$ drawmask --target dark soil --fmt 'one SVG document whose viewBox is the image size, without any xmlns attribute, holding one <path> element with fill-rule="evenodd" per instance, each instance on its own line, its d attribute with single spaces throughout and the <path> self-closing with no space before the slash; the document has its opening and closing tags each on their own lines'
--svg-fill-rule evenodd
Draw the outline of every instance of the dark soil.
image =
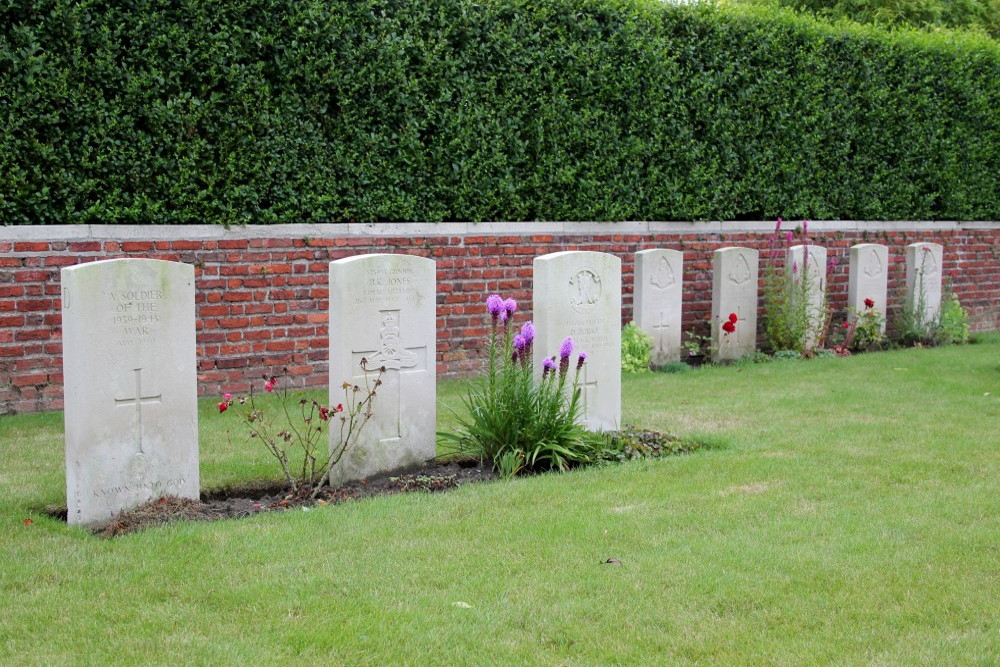
<svg viewBox="0 0 1000 667">
<path fill-rule="evenodd" d="M 135 532 L 180 520 L 207 521 L 248 517 L 259 513 L 281 511 L 318 505 L 332 505 L 368 497 L 410 492 L 436 492 L 458 487 L 463 484 L 497 479 L 496 473 L 489 467 L 481 466 L 478 461 L 447 462 L 432 462 L 418 469 L 348 483 L 338 487 L 322 487 L 314 500 L 310 488 L 299 495 L 290 494 L 286 485 L 275 483 L 250 485 L 217 490 L 203 491 L 199 501 L 171 496 L 160 497 L 134 509 L 120 513 L 106 523 L 93 526 L 92 530 L 97 536 L 110 537 Z M 65 519 L 66 508 L 57 508 L 49 512 Z"/>
</svg>

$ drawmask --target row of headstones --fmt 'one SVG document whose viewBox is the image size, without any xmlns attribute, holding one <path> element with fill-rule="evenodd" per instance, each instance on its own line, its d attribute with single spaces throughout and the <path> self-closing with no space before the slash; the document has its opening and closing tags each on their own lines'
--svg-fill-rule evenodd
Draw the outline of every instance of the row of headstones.
<svg viewBox="0 0 1000 667">
<path fill-rule="evenodd" d="M 715 251 L 713 257 L 712 330 L 711 345 L 713 361 L 735 360 L 756 351 L 759 253 L 755 249 L 734 247 Z M 637 326 L 653 338 L 653 364 L 659 366 L 681 359 L 681 345 L 683 253 L 675 250 L 653 249 L 635 253 L 634 318 Z M 794 295 L 803 291 L 811 321 L 806 340 L 807 347 L 814 345 L 822 324 L 827 268 L 827 250 L 817 245 L 797 245 L 788 249 L 784 264 L 786 285 Z M 906 302 L 924 322 L 933 321 L 939 311 L 942 293 L 941 272 L 943 249 L 938 243 L 915 243 L 905 247 L 906 275 Z M 887 303 L 889 254 L 887 246 L 877 244 L 859 244 L 850 248 L 848 295 L 849 317 L 853 319 L 865 310 L 866 300 L 871 300 L 884 315 Z M 729 333 L 724 326 L 733 313 L 737 316 Z"/>
<path fill-rule="evenodd" d="M 114 259 L 62 269 L 63 360 L 68 522 L 90 524 L 162 495 L 198 498 L 200 492 L 193 266 L 149 259 Z M 434 260 L 409 255 L 369 254 L 331 262 L 329 283 L 330 399 L 334 402 L 345 380 L 357 385 L 364 377 L 360 359 L 367 358 L 369 368 L 386 367 L 371 423 L 331 476 L 333 484 L 418 465 L 435 455 L 436 401 L 436 269 Z M 553 354 L 567 335 L 589 356 L 581 380 L 585 424 L 594 431 L 619 428 L 621 410 L 621 259 L 607 253 L 566 251 L 535 258 L 533 306 L 537 355 Z M 649 250 L 636 254 L 635 318 L 652 332 L 660 355 L 679 348 L 683 254 L 668 250 Z M 745 247 L 717 250 L 713 260 L 713 317 L 718 324 L 731 312 L 743 320 L 730 341 L 717 347 L 722 358 L 736 358 L 755 349 L 758 252 Z M 851 302 L 886 293 L 887 248 L 867 244 L 851 248 Z M 940 271 L 940 246 L 920 244 L 908 248 L 908 284 L 923 284 L 929 304 L 934 282 L 910 277 L 910 265 L 929 279 Z M 809 261 L 816 271 L 825 271 L 825 249 L 809 245 Z M 793 248 L 791 261 L 801 261 L 803 250 Z"/>
<path fill-rule="evenodd" d="M 63 362 L 68 522 L 75 524 L 93 524 L 161 495 L 198 499 L 200 493 L 195 328 L 194 271 L 191 265 L 150 259 L 112 259 L 62 269 Z M 385 368 L 371 420 L 330 477 L 334 484 L 419 465 L 436 454 L 436 268 L 434 260 L 409 255 L 369 254 L 331 262 L 329 277 L 330 399 L 335 404 L 345 381 L 359 385 L 364 378 L 363 357 L 369 369 Z M 541 354 L 557 352 L 564 337 L 573 336 L 577 348 L 590 354 L 581 379 L 586 425 L 594 430 L 618 428 L 621 413 L 620 376 L 621 259 L 607 253 L 562 251 L 534 259 L 535 348 Z"/>
</svg>

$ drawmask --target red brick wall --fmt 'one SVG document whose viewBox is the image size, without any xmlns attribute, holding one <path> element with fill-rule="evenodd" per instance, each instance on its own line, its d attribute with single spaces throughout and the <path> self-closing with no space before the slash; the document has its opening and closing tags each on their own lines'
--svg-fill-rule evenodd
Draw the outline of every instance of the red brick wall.
<svg viewBox="0 0 1000 667">
<path fill-rule="evenodd" d="M 483 303 L 486 295 L 494 291 L 519 300 L 518 322 L 530 318 L 533 257 L 560 250 L 593 250 L 614 253 L 623 259 L 623 323 L 631 319 L 633 253 L 660 246 L 684 251 L 684 330 L 695 328 L 705 335 L 711 306 L 712 251 L 734 245 L 758 248 L 765 263 L 772 223 L 725 223 L 726 230 L 738 226 L 747 231 L 721 232 L 719 223 L 627 223 L 613 224 L 529 223 L 492 224 L 393 225 L 374 228 L 392 235 L 375 236 L 370 226 L 261 227 L 227 230 L 213 228 L 111 227 L 6 228 L 0 231 L 0 414 L 62 408 L 60 268 L 81 262 L 120 257 L 147 257 L 183 262 L 195 265 L 199 390 L 203 396 L 243 390 L 265 372 L 286 367 L 298 386 L 323 387 L 327 384 L 327 350 L 328 262 L 355 254 L 377 252 L 416 254 L 435 259 L 438 271 L 438 373 L 453 377 L 478 371 L 487 329 Z M 905 282 L 904 245 L 921 240 L 944 245 L 944 277 L 970 314 L 973 330 L 1000 330 L 1000 225 L 991 222 L 921 231 L 922 223 L 873 223 L 858 231 L 858 223 L 811 223 L 811 242 L 825 246 L 837 264 L 829 277 L 829 305 L 841 312 L 846 306 L 849 248 L 856 243 L 875 242 L 890 246 L 890 321 L 901 300 Z"/>
</svg>

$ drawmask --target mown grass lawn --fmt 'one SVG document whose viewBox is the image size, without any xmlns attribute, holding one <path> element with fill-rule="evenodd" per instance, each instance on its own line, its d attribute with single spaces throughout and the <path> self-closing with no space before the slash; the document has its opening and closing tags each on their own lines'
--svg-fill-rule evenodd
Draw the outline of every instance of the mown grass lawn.
<svg viewBox="0 0 1000 667">
<path fill-rule="evenodd" d="M 970 346 L 724 368 L 626 377 L 623 383 L 625 421 L 707 441 L 714 447 L 695 454 L 461 488 L 446 494 L 412 494 L 232 521 L 180 524 L 105 541 L 46 516 L 44 506 L 65 503 L 61 414 L 0 417 L 0 613 L 0 664 L 262 664 L 308 660 L 324 664 L 998 664 L 1000 652 L 1000 336 Z M 201 417 L 203 489 L 277 476 L 263 452 L 225 435 L 232 425 L 205 400 Z M 445 382 L 441 402 L 458 407 L 464 383 Z"/>
</svg>

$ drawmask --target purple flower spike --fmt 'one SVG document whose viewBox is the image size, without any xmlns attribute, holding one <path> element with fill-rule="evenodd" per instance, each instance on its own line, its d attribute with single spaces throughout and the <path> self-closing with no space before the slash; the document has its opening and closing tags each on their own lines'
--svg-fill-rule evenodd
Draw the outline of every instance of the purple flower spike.
<svg viewBox="0 0 1000 667">
<path fill-rule="evenodd" d="M 783 221 L 781 217 L 778 217 L 775 229 L 775 231 L 776 235 L 779 231 L 780 233 L 781 226 Z"/>
<path fill-rule="evenodd" d="M 803 236 L 807 235 L 808 233 L 808 220 L 803 220 L 802 226 L 802 230 Z"/>
<path fill-rule="evenodd" d="M 489 313 L 494 320 L 498 318 L 501 311 L 504 310 L 503 299 L 497 294 L 491 294 L 486 300 L 486 305 Z"/>
<path fill-rule="evenodd" d="M 577 370 L 580 370 L 583 366 L 588 356 L 586 352 L 580 352 L 578 357 L 577 366 Z"/>
<path fill-rule="evenodd" d="M 500 322 L 506 325 L 508 320 L 508 311 L 502 308 L 499 312 L 499 318 Z"/>
<path fill-rule="evenodd" d="M 567 337 L 563 342 L 560 348 L 559 355 L 561 359 L 567 359 L 571 355 L 573 348 L 573 341 L 571 337 Z"/>
<path fill-rule="evenodd" d="M 502 306 L 507 313 L 508 319 L 512 316 L 517 309 L 517 302 L 512 298 L 507 298 L 502 302 Z"/>
<path fill-rule="evenodd" d="M 792 243 L 794 240 L 794 233 L 790 230 L 786 232 L 785 239 L 787 243 Z"/>
<path fill-rule="evenodd" d="M 524 339 L 526 344 L 530 344 L 534 340 L 536 332 L 535 328 L 532 322 L 528 321 L 523 325 L 521 329 L 520 334 Z"/>
<path fill-rule="evenodd" d="M 521 334 L 516 334 L 513 338 L 513 345 L 515 349 L 519 352 L 523 351 L 527 343 L 525 337 Z"/>
<path fill-rule="evenodd" d="M 793 262 L 792 270 L 794 274 L 798 272 L 798 266 L 797 262 Z"/>
<path fill-rule="evenodd" d="M 547 377 L 549 373 L 554 373 L 556 369 L 556 364 L 552 358 L 546 358 L 543 363 L 543 377 Z"/>
<path fill-rule="evenodd" d="M 828 259 L 828 271 L 832 272 L 833 271 L 835 270 L 836 266 L 836 258 L 832 257 Z"/>
</svg>

